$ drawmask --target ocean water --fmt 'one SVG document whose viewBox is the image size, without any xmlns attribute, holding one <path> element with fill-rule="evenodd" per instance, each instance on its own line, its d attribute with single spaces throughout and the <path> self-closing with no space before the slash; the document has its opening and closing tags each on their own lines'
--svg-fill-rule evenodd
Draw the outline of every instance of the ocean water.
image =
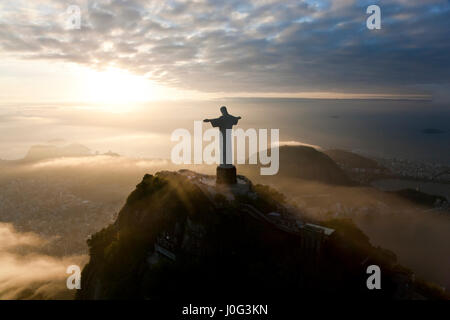
<svg viewBox="0 0 450 320">
<path fill-rule="evenodd" d="M 110 105 L 104 106 L 71 103 L 59 104 L 20 104 L 0 106 L 0 159 L 18 159 L 25 155 L 30 145 L 61 141 L 82 143 L 94 151 L 105 152 L 111 150 L 127 156 L 169 158 L 171 147 L 176 143 L 170 141 L 170 135 L 176 128 L 185 128 L 193 132 L 193 121 L 220 116 L 219 107 L 225 104 L 231 114 L 243 117 L 238 126 L 245 128 L 280 128 L 280 140 L 301 142 L 326 148 L 341 148 L 379 157 L 407 159 L 413 161 L 427 161 L 450 165 L 450 106 L 437 104 L 429 101 L 287 99 L 235 98 L 209 101 L 157 102 L 135 105 Z M 210 124 L 204 124 L 204 129 L 208 128 Z"/>
</svg>

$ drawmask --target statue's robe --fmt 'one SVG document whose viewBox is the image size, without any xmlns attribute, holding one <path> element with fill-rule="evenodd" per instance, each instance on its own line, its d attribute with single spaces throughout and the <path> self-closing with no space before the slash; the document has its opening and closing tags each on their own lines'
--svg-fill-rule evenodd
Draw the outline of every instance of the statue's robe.
<svg viewBox="0 0 450 320">
<path fill-rule="evenodd" d="M 221 166 L 225 167 L 232 166 L 232 148 L 231 131 L 232 127 L 238 123 L 239 118 L 228 114 L 215 119 L 211 119 L 210 121 L 213 127 L 218 127 L 220 131 L 221 135 L 220 144 L 220 148 L 222 151 L 220 159 Z"/>
</svg>

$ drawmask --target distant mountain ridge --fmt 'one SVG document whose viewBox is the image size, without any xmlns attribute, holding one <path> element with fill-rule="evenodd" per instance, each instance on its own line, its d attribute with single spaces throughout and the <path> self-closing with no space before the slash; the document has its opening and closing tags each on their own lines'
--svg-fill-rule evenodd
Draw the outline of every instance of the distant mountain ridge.
<svg viewBox="0 0 450 320">
<path fill-rule="evenodd" d="M 336 162 L 344 166 L 352 168 L 356 168 L 385 169 L 379 164 L 374 160 L 349 151 L 338 149 L 330 149 L 323 152 Z"/>
</svg>

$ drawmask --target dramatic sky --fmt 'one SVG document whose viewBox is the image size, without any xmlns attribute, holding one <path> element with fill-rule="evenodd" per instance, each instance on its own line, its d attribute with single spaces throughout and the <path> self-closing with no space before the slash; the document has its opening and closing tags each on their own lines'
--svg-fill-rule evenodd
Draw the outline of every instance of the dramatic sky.
<svg viewBox="0 0 450 320">
<path fill-rule="evenodd" d="M 351 97 L 403 95 L 428 95 L 448 101 L 450 74 L 450 2 L 446 0 L 339 1 L 233 0 L 157 1 L 131 0 L 32 0 L 0 1 L 0 101 L 81 100 L 103 101 L 107 98 L 145 100 L 226 96 L 292 96 Z M 367 30 L 366 25 L 366 7 L 374 3 L 381 7 L 381 30 Z M 66 11 L 69 5 L 78 5 L 81 10 L 81 28 L 73 30 L 67 28 L 68 15 Z"/>
</svg>

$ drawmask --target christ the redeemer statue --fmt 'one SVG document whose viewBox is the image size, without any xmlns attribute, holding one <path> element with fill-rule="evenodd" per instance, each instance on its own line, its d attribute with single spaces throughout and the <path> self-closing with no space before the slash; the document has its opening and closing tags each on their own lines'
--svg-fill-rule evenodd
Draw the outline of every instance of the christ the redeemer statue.
<svg viewBox="0 0 450 320">
<path fill-rule="evenodd" d="M 217 183 L 231 184 L 236 183 L 236 168 L 232 164 L 232 149 L 231 130 L 233 126 L 237 124 L 241 117 L 236 117 L 229 114 L 226 107 L 222 106 L 220 110 L 222 114 L 219 118 L 211 119 L 205 119 L 204 122 L 210 122 L 213 127 L 218 127 L 220 131 L 221 135 L 220 144 L 221 153 L 220 160 L 220 166 L 217 167 Z"/>
</svg>

